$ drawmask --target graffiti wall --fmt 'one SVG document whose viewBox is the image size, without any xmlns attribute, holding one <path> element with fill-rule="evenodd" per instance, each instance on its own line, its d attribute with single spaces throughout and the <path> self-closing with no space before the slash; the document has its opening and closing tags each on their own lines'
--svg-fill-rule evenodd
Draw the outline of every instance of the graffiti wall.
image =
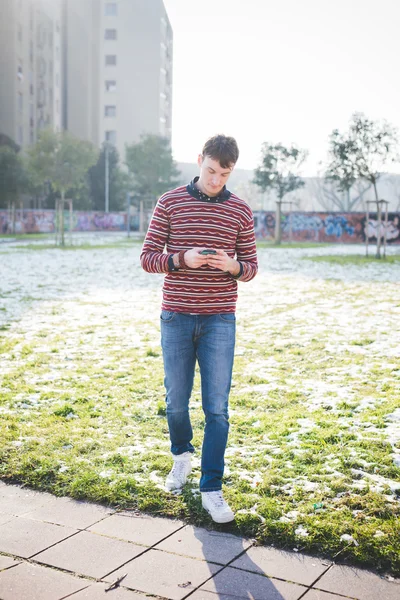
<svg viewBox="0 0 400 600">
<path fill-rule="evenodd" d="M 289 214 L 283 214 L 281 218 L 282 240 L 295 242 L 308 241 L 331 243 L 364 243 L 367 235 L 372 244 L 377 241 L 378 231 L 377 214 L 370 214 L 367 222 L 365 213 L 317 213 L 293 212 Z M 275 213 L 266 211 L 254 211 L 254 218 L 256 235 L 257 239 L 273 240 L 275 228 Z M 380 232 L 382 239 L 386 228 L 386 237 L 388 244 L 400 244 L 400 213 L 389 213 L 387 226 L 383 221 Z"/>
<path fill-rule="evenodd" d="M 281 219 L 282 235 L 282 241 L 310 241 L 332 243 L 364 243 L 367 236 L 372 243 L 376 242 L 378 233 L 377 214 L 370 214 L 367 224 L 365 213 L 327 213 L 293 212 L 289 214 L 283 214 Z M 126 229 L 127 223 L 127 213 L 81 212 L 73 212 L 73 231 L 122 231 Z M 52 233 L 55 229 L 55 210 L 17 210 L 15 214 L 15 233 Z M 254 220 L 257 239 L 273 240 L 275 227 L 275 213 L 266 211 L 254 211 Z M 383 221 L 381 225 L 381 234 L 382 238 L 386 228 L 387 244 L 400 244 L 400 213 L 389 213 L 387 226 Z M 0 210 L 0 233 L 12 233 L 12 227 L 11 214 L 5 210 Z M 65 229 L 69 231 L 69 211 L 65 211 L 64 217 Z M 131 221 L 131 230 L 139 229 L 132 216 Z"/>
<path fill-rule="evenodd" d="M 126 213 L 111 213 L 74 211 L 72 214 L 73 224 L 72 231 L 120 231 L 126 229 Z M 16 210 L 15 217 L 15 233 L 52 233 L 55 229 L 55 210 Z M 0 210 L 0 233 L 12 233 L 12 217 L 9 211 L 4 210 Z M 69 230 L 69 211 L 65 211 L 64 218 L 65 230 Z"/>
</svg>

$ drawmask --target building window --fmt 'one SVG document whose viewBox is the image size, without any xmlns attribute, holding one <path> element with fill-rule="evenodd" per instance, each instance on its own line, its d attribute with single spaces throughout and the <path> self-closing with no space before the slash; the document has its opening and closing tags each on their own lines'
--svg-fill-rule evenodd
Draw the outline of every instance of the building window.
<svg viewBox="0 0 400 600">
<path fill-rule="evenodd" d="M 106 2 L 105 5 L 105 16 L 117 16 L 117 3 L 115 2 Z"/>
<path fill-rule="evenodd" d="M 105 58 L 105 65 L 108 66 L 112 66 L 117 64 L 117 56 L 115 55 L 106 55 Z"/>
<path fill-rule="evenodd" d="M 23 97 L 22 93 L 18 93 L 18 109 L 21 114 L 23 111 Z"/>
<path fill-rule="evenodd" d="M 115 145 L 116 143 L 116 131 L 114 130 L 110 130 L 105 132 L 105 141 Z"/>
<path fill-rule="evenodd" d="M 108 40 L 117 40 L 117 30 L 115 29 L 106 29 L 105 32 L 105 39 Z"/>
<path fill-rule="evenodd" d="M 18 142 L 21 146 L 23 143 L 23 128 L 24 127 L 20 126 L 18 128 Z"/>
<path fill-rule="evenodd" d="M 114 105 L 109 105 L 105 106 L 105 116 L 108 117 L 115 117 L 116 115 L 116 106 Z"/>
<path fill-rule="evenodd" d="M 32 103 L 30 103 L 30 119 L 33 120 L 34 118 L 34 104 Z"/>
<path fill-rule="evenodd" d="M 116 92 L 116 81 L 111 80 L 107 80 L 106 82 L 105 80 L 105 88 L 107 92 Z"/>
<path fill-rule="evenodd" d="M 22 66 L 18 66 L 17 71 L 17 77 L 21 82 L 23 79 L 23 73 Z"/>
</svg>

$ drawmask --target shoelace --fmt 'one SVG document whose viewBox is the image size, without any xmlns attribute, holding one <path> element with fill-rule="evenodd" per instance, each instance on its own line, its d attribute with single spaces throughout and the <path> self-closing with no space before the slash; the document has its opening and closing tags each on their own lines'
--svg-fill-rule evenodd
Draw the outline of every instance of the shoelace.
<svg viewBox="0 0 400 600">
<path fill-rule="evenodd" d="M 225 501 L 221 493 L 216 492 L 211 496 L 210 497 L 210 498 L 217 509 L 218 508 L 224 508 L 227 506 Z"/>
<path fill-rule="evenodd" d="M 181 481 L 184 479 L 185 473 L 185 463 L 182 461 L 175 461 L 172 468 L 171 475 Z"/>
</svg>

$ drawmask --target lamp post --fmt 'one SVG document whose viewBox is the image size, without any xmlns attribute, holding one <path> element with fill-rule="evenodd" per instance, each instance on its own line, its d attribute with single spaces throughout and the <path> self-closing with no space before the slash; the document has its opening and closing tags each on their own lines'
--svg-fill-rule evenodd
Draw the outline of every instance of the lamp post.
<svg viewBox="0 0 400 600">
<path fill-rule="evenodd" d="M 109 148 L 107 140 L 105 143 L 105 212 L 108 213 L 109 211 Z"/>
</svg>

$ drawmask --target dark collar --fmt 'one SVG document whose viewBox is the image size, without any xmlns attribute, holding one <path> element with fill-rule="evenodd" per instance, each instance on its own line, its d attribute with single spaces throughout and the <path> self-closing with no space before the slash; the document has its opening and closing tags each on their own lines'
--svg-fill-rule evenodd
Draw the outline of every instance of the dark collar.
<svg viewBox="0 0 400 600">
<path fill-rule="evenodd" d="M 214 197 L 210 197 L 200 191 L 196 185 L 196 183 L 199 179 L 198 175 L 188 184 L 186 188 L 188 193 L 193 197 L 198 200 L 207 202 L 212 203 L 221 203 L 230 198 L 231 192 L 226 189 L 226 186 L 224 186 L 219 195 Z"/>
</svg>

